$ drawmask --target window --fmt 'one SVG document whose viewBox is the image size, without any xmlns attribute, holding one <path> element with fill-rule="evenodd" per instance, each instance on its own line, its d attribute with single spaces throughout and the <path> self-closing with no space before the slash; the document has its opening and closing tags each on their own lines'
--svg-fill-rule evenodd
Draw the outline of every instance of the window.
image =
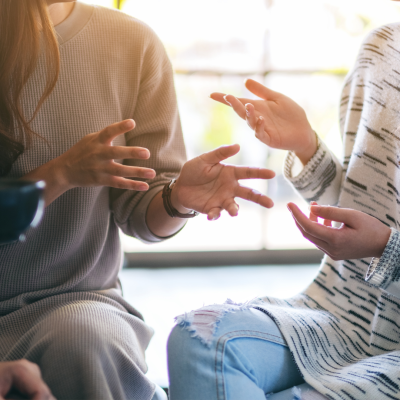
<svg viewBox="0 0 400 400">
<path fill-rule="evenodd" d="M 162 39 L 171 58 L 176 74 L 176 87 L 184 132 L 189 157 L 193 157 L 220 145 L 236 142 L 241 145 L 241 153 L 228 162 L 271 168 L 277 172 L 277 178 L 268 182 L 247 182 L 247 184 L 270 195 L 277 205 L 270 211 L 240 200 L 240 215 L 234 219 L 226 215 L 216 222 L 208 222 L 203 215 L 189 222 L 183 233 L 164 243 L 149 246 L 124 236 L 123 243 L 126 252 L 150 252 L 221 251 L 243 250 L 247 251 L 301 249 L 313 248 L 300 234 L 286 209 L 286 202 L 294 201 L 306 211 L 308 207 L 293 191 L 283 178 L 281 173 L 285 152 L 269 149 L 257 140 L 247 126 L 228 108 L 209 99 L 209 94 L 214 91 L 228 92 L 240 96 L 251 97 L 243 85 L 244 78 L 251 77 L 295 99 L 306 111 L 312 126 L 339 156 L 341 151 L 338 128 L 338 102 L 344 77 L 353 63 L 362 39 L 368 31 L 382 24 L 395 21 L 400 17 L 400 7 L 393 2 L 378 2 L 371 0 L 206 0 L 199 2 L 183 0 L 83 0 L 111 7 L 119 3 L 123 11 L 148 23 Z"/>
</svg>

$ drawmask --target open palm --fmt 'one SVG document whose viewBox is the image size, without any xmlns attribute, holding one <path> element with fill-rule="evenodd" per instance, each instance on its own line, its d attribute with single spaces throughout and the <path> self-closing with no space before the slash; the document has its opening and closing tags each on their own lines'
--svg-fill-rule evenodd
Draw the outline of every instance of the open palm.
<svg viewBox="0 0 400 400">
<path fill-rule="evenodd" d="M 258 204 L 264 207 L 269 208 L 273 206 L 272 200 L 268 197 L 250 188 L 246 187 L 240 185 L 239 180 L 246 179 L 270 179 L 276 176 L 274 172 L 269 169 L 227 165 L 220 162 L 238 153 L 240 149 L 239 145 L 233 145 L 229 146 L 224 146 L 195 158 L 186 163 L 183 168 L 174 188 L 177 192 L 177 196 L 180 203 L 185 207 L 208 215 L 208 220 L 213 220 L 219 218 L 222 210 L 226 210 L 232 217 L 238 215 L 238 206 L 235 201 L 235 196 Z"/>
<path fill-rule="evenodd" d="M 231 106 L 238 115 L 248 123 L 251 128 L 256 131 L 256 136 L 264 143 L 273 148 L 296 151 L 300 151 L 309 146 L 310 141 L 315 136 L 304 111 L 298 104 L 288 97 L 280 93 L 271 90 L 253 80 L 250 79 L 246 81 L 246 87 L 263 100 L 256 100 L 244 98 L 240 98 L 222 93 L 212 93 L 211 98 L 224 104 Z"/>
</svg>

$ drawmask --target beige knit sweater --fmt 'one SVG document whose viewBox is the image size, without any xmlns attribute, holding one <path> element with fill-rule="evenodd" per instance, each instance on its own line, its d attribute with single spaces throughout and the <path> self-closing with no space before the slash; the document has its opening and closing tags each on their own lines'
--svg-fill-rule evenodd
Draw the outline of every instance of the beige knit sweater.
<svg viewBox="0 0 400 400">
<path fill-rule="evenodd" d="M 64 304 L 89 300 L 115 307 L 136 317 L 129 320 L 133 330 L 137 332 L 141 349 L 137 350 L 141 358 L 152 335 L 152 329 L 144 324 L 139 313 L 122 299 L 118 279 L 122 261 L 122 254 L 118 228 L 144 242 L 156 242 L 162 239 L 153 235 L 146 225 L 145 214 L 151 200 L 171 178 L 177 176 L 186 158 L 173 81 L 172 69 L 163 45 L 151 29 L 141 22 L 118 11 L 77 3 L 72 14 L 56 28 L 59 39 L 61 56 L 61 72 L 56 88 L 41 109 L 33 123 L 33 129 L 46 139 L 35 138 L 31 147 L 15 163 L 8 176 L 18 178 L 64 153 L 87 134 L 98 131 L 113 123 L 130 118 L 136 121 L 137 128 L 118 139 L 115 143 L 148 148 L 152 157 L 146 161 L 134 161 L 134 165 L 155 168 L 157 177 L 149 182 L 150 189 L 147 193 L 101 187 L 77 188 L 68 191 L 47 207 L 43 220 L 38 228 L 28 231 L 26 241 L 0 247 L 0 360 L 18 358 L 26 354 L 19 350 L 33 345 L 24 335 L 45 315 Z M 24 108 L 27 115 L 32 113 L 43 90 L 46 71 L 41 60 L 24 93 Z"/>
</svg>

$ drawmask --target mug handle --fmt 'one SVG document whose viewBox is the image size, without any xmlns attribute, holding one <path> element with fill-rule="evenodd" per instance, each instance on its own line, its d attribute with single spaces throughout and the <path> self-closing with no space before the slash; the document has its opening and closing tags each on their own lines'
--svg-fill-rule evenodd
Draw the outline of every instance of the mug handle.
<svg viewBox="0 0 400 400">
<path fill-rule="evenodd" d="M 41 190 L 39 197 L 38 208 L 37 206 L 37 211 L 33 220 L 30 225 L 30 226 L 34 228 L 38 226 L 43 216 L 45 207 L 44 194 L 44 190 L 46 185 L 44 181 L 39 181 L 35 183 L 36 188 Z"/>
</svg>

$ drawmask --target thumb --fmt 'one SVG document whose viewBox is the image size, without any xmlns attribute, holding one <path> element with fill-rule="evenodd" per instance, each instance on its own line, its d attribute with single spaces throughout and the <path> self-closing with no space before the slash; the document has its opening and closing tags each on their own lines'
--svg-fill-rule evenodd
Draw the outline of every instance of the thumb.
<svg viewBox="0 0 400 400">
<path fill-rule="evenodd" d="M 309 208 L 313 214 L 319 217 L 324 219 L 343 223 L 354 228 L 357 222 L 356 213 L 356 210 L 334 207 L 328 206 L 313 205 Z"/>
<path fill-rule="evenodd" d="M 245 85 L 248 90 L 257 96 L 261 98 L 266 100 L 270 100 L 274 101 L 277 100 L 280 95 L 280 93 L 274 91 L 268 88 L 256 81 L 252 79 L 248 79 L 245 81 Z"/>
<path fill-rule="evenodd" d="M 234 144 L 232 145 L 222 146 L 212 151 L 205 153 L 201 156 L 200 157 L 205 163 L 210 164 L 216 164 L 224 160 L 237 154 L 240 150 L 240 146 L 238 144 Z"/>
<path fill-rule="evenodd" d="M 230 105 L 225 99 L 226 93 L 214 92 L 210 94 L 210 98 L 214 100 L 219 102 L 228 106 L 230 106 Z"/>
</svg>

